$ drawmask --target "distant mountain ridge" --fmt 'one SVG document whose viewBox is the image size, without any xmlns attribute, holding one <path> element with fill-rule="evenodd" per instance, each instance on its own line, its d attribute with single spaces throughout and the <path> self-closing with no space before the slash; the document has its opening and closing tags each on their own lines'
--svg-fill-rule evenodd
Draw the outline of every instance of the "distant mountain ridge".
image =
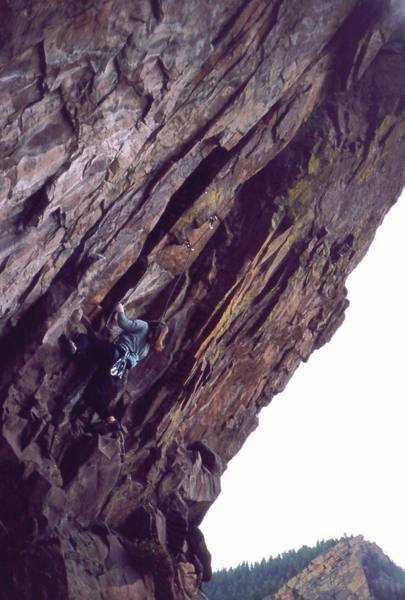
<svg viewBox="0 0 405 600">
<path fill-rule="evenodd" d="M 345 538 L 339 541 L 333 540 L 318 543 L 315 548 L 302 547 L 299 551 L 286 553 L 275 559 L 258 563 L 251 567 L 245 563 L 239 567 L 214 574 L 213 580 L 205 590 L 209 600 L 405 600 L 405 571 L 393 563 L 376 544 L 368 542 L 361 535 L 353 538 Z M 309 557 L 312 553 L 314 557 L 306 561 L 306 566 L 290 578 L 286 574 Z M 269 579 L 263 578 L 263 565 L 267 565 L 267 571 L 272 574 Z M 246 568 L 249 573 L 249 589 L 246 589 Z M 277 585 L 283 578 L 285 582 Z"/>
<path fill-rule="evenodd" d="M 376 544 L 368 542 L 360 535 L 354 538 L 341 541 L 328 551 L 314 559 L 305 569 L 292 579 L 287 582 L 277 593 L 266 597 L 262 600 L 405 600 L 405 571 L 395 565 L 382 551 Z"/>
<path fill-rule="evenodd" d="M 314 558 L 325 552 L 338 543 L 338 539 L 331 539 L 326 541 L 320 541 L 313 547 L 304 546 L 298 550 L 292 550 L 283 553 L 274 558 L 264 559 L 251 565 L 245 562 L 235 568 L 223 569 L 215 573 L 210 582 L 204 585 L 204 590 L 210 600 L 261 600 L 265 595 L 276 592 L 288 581 L 303 570 Z"/>
</svg>

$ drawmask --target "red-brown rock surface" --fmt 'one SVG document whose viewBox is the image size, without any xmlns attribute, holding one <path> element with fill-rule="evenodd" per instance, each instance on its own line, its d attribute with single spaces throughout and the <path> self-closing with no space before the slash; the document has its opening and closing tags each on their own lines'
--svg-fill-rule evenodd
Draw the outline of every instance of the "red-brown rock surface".
<svg viewBox="0 0 405 600">
<path fill-rule="evenodd" d="M 405 39 L 401 3 L 382 0 L 189 0 L 95 0 L 54 3 L 43 0 L 1 1 L 0 64 L 1 363 L 0 532 L 1 539 L 0 596 L 6 599 L 195 599 L 201 579 L 210 577 L 209 555 L 197 525 L 218 494 L 220 473 L 256 426 L 259 409 L 283 389 L 297 366 L 335 333 L 347 305 L 344 281 L 365 253 L 379 224 L 405 184 Z M 129 429 L 124 448 L 110 436 L 87 438 L 75 435 L 70 418 L 72 408 L 91 386 L 92 370 L 66 356 L 58 341 L 63 331 L 72 327 L 76 309 L 80 307 L 101 333 L 115 303 L 123 299 L 129 313 L 158 319 L 176 284 L 166 315 L 171 331 L 167 350 L 148 359 L 131 373 L 126 391 L 117 395 L 115 410 Z"/>
</svg>

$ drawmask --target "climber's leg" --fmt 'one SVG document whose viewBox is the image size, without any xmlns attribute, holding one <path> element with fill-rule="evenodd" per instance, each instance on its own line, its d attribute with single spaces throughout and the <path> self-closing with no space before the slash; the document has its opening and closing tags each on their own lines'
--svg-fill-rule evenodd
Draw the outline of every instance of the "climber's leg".
<svg viewBox="0 0 405 600">
<path fill-rule="evenodd" d="M 88 352 L 93 361 L 103 370 L 108 373 L 112 365 L 119 357 L 119 351 L 116 345 L 112 342 L 98 337 L 93 333 L 89 335 L 90 345 Z"/>
</svg>

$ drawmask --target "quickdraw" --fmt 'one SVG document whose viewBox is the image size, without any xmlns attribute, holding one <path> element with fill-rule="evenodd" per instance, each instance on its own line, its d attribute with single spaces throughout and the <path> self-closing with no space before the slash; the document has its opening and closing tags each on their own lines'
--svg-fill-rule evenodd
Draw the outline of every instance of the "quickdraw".
<svg viewBox="0 0 405 600">
<path fill-rule="evenodd" d="M 121 379 L 123 376 L 125 372 L 127 365 L 127 360 L 130 354 L 129 350 L 127 350 L 124 355 L 118 358 L 112 366 L 110 370 L 110 374 L 114 377 Z"/>
</svg>

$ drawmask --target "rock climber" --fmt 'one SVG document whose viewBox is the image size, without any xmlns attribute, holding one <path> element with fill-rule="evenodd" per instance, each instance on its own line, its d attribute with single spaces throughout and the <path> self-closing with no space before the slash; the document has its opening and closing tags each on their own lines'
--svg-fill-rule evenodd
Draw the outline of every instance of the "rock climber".
<svg viewBox="0 0 405 600">
<path fill-rule="evenodd" d="M 65 337 L 63 341 L 71 354 L 84 355 L 89 360 L 97 365 L 97 370 L 93 380 L 93 384 L 86 394 L 87 398 L 77 407 L 75 417 L 85 410 L 86 405 L 90 405 L 99 415 L 103 421 L 105 432 L 102 426 L 97 424 L 95 432 L 104 433 L 121 429 L 121 425 L 116 417 L 110 413 L 108 406 L 112 396 L 116 394 L 118 389 L 123 387 L 123 381 L 127 372 L 134 367 L 149 354 L 151 349 L 160 352 L 164 349 L 168 328 L 166 323 L 158 321 L 146 321 L 139 319 L 130 319 L 126 317 L 123 305 L 120 303 L 116 305 L 117 322 L 122 331 L 113 342 L 97 337 L 89 326 L 87 334 L 81 333 L 72 339 Z"/>
</svg>

